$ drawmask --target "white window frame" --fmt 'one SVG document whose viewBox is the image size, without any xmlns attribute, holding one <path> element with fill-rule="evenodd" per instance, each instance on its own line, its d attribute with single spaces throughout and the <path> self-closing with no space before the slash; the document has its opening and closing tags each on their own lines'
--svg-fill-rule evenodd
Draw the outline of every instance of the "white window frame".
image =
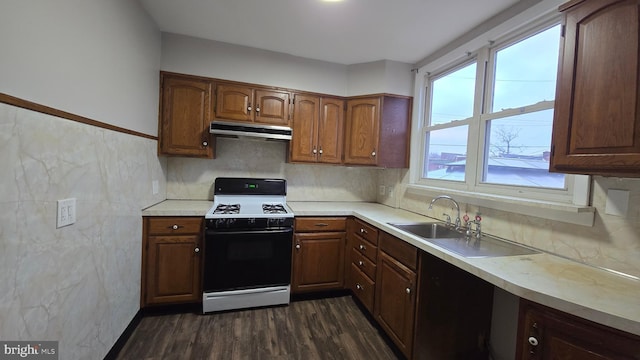
<svg viewBox="0 0 640 360">
<path fill-rule="evenodd" d="M 446 62 L 434 61 L 440 65 L 428 64 L 418 70 L 416 76 L 416 89 L 414 98 L 419 100 L 416 105 L 413 130 L 412 147 L 409 191 L 432 195 L 444 192 L 456 196 L 460 201 L 480 206 L 484 206 L 589 226 L 593 225 L 594 211 L 589 205 L 590 176 L 581 175 L 565 175 L 565 189 L 554 189 L 484 183 L 482 181 L 487 122 L 509 116 L 553 108 L 553 101 L 545 101 L 514 109 L 507 109 L 489 113 L 492 102 L 496 52 L 562 22 L 558 16 L 554 15 L 516 31 L 512 31 L 495 42 L 486 43 L 474 52 L 468 52 L 454 59 L 450 54 L 444 57 L 452 59 Z M 463 67 L 476 60 L 476 87 L 473 117 L 449 123 L 429 126 L 431 90 L 431 81 Z M 464 182 L 423 178 L 426 152 L 426 132 L 468 124 L 467 152 Z"/>
</svg>

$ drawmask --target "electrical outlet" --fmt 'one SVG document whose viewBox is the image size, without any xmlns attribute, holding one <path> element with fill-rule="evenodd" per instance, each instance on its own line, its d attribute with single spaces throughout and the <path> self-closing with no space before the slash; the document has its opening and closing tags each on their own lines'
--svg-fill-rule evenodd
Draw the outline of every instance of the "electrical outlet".
<svg viewBox="0 0 640 360">
<path fill-rule="evenodd" d="M 59 228 L 70 225 L 75 223 L 76 219 L 76 198 L 68 198 L 68 199 L 57 200 L 57 224 L 56 228 Z"/>
<path fill-rule="evenodd" d="M 387 192 L 388 190 L 389 197 L 392 198 L 394 197 L 394 187 L 388 187 Z"/>
<path fill-rule="evenodd" d="M 385 195 L 385 192 L 386 190 L 384 185 L 380 185 L 379 188 L 379 194 L 381 195 Z"/>
</svg>

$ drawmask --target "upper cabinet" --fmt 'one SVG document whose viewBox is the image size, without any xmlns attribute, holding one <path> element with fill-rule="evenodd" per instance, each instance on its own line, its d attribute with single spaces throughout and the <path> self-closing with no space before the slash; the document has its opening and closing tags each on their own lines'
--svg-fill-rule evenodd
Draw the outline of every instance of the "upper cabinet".
<svg viewBox="0 0 640 360">
<path fill-rule="evenodd" d="M 257 123 L 280 126 L 290 126 L 290 93 L 286 91 L 256 88 L 246 86 L 231 84 L 218 84 L 216 88 L 216 95 L 215 118 L 218 120 L 226 120 Z"/>
<path fill-rule="evenodd" d="M 409 151 L 411 107 L 412 102 L 410 97 L 406 97 L 387 95 L 351 98 L 347 102 L 347 109 L 345 133 L 344 163 L 350 165 L 369 165 L 392 168 L 407 168 L 409 164 Z"/>
<path fill-rule="evenodd" d="M 560 67 L 558 77 L 552 144 L 552 154 L 550 170 L 557 172 L 632 177 L 640 176 L 640 78 L 639 63 L 640 3 L 635 0 L 583 0 L 570 2 L 560 8 L 565 14 L 565 30 L 560 52 Z"/>
<path fill-rule="evenodd" d="M 338 164 L 342 162 L 344 115 L 344 100 L 337 98 L 300 94 L 296 94 L 294 98 L 293 125 L 293 136 L 290 146 L 290 161 L 295 162 L 325 163 Z"/>
<path fill-rule="evenodd" d="M 209 127 L 212 111 L 212 82 L 206 79 L 173 74 L 161 73 L 161 104 L 158 141 L 158 155 L 172 155 L 209 158 L 213 158 L 213 148 L 212 139 L 209 133 Z"/>
</svg>

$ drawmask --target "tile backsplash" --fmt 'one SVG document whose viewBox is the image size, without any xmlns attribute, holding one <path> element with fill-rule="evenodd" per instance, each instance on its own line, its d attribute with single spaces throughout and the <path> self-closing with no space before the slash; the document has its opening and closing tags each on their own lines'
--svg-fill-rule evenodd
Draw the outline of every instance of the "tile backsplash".
<svg viewBox="0 0 640 360">
<path fill-rule="evenodd" d="M 330 165 L 302 164 L 294 164 L 286 163 L 288 147 L 285 142 L 240 139 L 218 138 L 216 142 L 216 159 L 168 158 L 167 179 L 167 199 L 213 200 L 213 183 L 216 177 L 232 177 L 283 178 L 287 180 L 287 200 L 292 201 L 376 201 L 377 173 L 379 169 L 368 167 L 350 167 Z"/>
</svg>

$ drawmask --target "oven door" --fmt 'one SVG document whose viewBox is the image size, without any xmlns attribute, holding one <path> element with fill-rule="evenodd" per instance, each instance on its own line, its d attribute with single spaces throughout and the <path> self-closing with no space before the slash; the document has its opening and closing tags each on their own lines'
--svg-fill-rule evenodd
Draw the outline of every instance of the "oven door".
<svg viewBox="0 0 640 360">
<path fill-rule="evenodd" d="M 288 229 L 229 231 L 207 230 L 205 234 L 205 258 L 203 272 L 203 289 L 205 293 L 210 292 L 256 288 L 290 284 L 293 228 Z"/>
</svg>

